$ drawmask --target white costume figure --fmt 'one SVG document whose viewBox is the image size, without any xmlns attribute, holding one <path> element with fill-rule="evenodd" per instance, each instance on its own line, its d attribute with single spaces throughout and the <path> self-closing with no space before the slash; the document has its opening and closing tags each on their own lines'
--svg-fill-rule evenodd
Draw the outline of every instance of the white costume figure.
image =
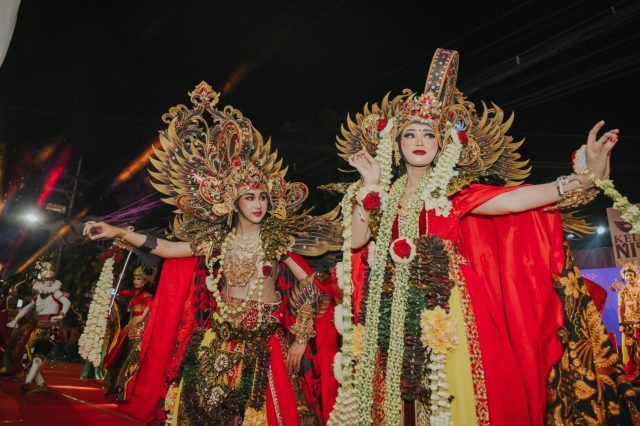
<svg viewBox="0 0 640 426">
<path fill-rule="evenodd" d="M 31 365 L 25 381 L 21 388 L 23 394 L 27 391 L 31 382 L 35 381 L 38 386 L 44 386 L 45 382 L 40 370 L 44 360 L 52 348 L 56 338 L 60 331 L 62 320 L 69 309 L 71 304 L 68 298 L 64 296 L 60 289 L 62 284 L 59 280 L 54 279 L 55 274 L 50 263 L 44 262 L 40 267 L 39 280 L 33 285 L 33 289 L 37 294 L 30 303 L 23 307 L 12 321 L 6 325 L 11 328 L 17 328 L 19 320 L 30 314 L 34 309 L 37 316 L 35 328 L 31 332 L 26 344 L 25 352 L 31 361 Z"/>
</svg>

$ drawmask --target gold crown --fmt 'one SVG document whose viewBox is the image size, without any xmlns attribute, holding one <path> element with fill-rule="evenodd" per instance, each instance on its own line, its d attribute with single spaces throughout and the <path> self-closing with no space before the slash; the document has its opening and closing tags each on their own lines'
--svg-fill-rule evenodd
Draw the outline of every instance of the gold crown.
<svg viewBox="0 0 640 426">
<path fill-rule="evenodd" d="M 636 276 L 640 274 L 638 262 L 635 260 L 631 261 L 627 261 L 623 266 L 620 271 L 620 275 L 624 280 L 624 276 L 626 272 L 633 272 Z"/>
<path fill-rule="evenodd" d="M 134 277 L 141 277 L 145 279 L 145 280 L 149 282 L 153 282 L 156 273 L 156 269 L 152 267 L 153 268 L 146 269 L 142 266 L 138 266 L 134 271 L 133 273 Z"/>
<path fill-rule="evenodd" d="M 153 186 L 168 197 L 162 200 L 176 206 L 179 214 L 192 218 L 213 222 L 231 218 L 236 200 L 249 190 L 262 189 L 269 194 L 271 214 L 281 219 L 299 207 L 308 195 L 308 188 L 302 183 L 287 183 L 284 178 L 287 169 L 282 167 L 282 160 L 278 160 L 277 151 L 272 151 L 270 141 L 264 142 L 261 134 L 241 112 L 228 105 L 221 109 L 215 108 L 220 96 L 206 82 L 201 82 L 190 95 L 193 108 L 189 109 L 182 104 L 172 108 L 162 118 L 168 125 L 167 129 L 160 132 L 161 149 L 154 148 L 154 157 L 150 160 L 156 171 L 149 171 L 154 180 Z M 213 124 L 205 117 L 205 113 L 212 117 Z"/>
</svg>

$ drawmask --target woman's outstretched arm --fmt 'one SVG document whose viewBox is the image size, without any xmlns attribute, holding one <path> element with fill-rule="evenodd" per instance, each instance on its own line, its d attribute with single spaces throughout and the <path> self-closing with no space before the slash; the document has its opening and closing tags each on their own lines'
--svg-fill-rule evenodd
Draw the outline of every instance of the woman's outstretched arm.
<svg viewBox="0 0 640 426">
<path fill-rule="evenodd" d="M 586 190 L 591 188 L 595 185 L 589 178 L 583 175 L 572 175 L 568 181 L 561 183 L 563 188 L 559 188 L 559 183 L 555 182 L 526 186 L 501 194 L 482 204 L 471 212 L 475 214 L 496 215 L 521 212 L 554 204 L 562 200 L 561 192 L 569 192 L 579 188 Z M 599 121 L 591 130 L 588 135 L 586 152 L 588 168 L 599 178 L 608 176 L 611 152 L 618 140 L 619 134 L 619 129 L 609 130 L 598 138 L 597 134 L 604 125 L 604 121 Z"/>
<path fill-rule="evenodd" d="M 87 236 L 92 240 L 118 238 L 124 242 L 132 245 L 136 247 L 141 247 L 149 236 L 110 225 L 104 222 L 96 222 L 90 221 L 85 223 L 83 231 L 83 235 Z M 175 242 L 162 239 L 157 239 L 157 246 L 151 249 L 150 253 L 163 258 L 172 258 L 189 257 L 193 255 L 189 242 Z"/>
</svg>

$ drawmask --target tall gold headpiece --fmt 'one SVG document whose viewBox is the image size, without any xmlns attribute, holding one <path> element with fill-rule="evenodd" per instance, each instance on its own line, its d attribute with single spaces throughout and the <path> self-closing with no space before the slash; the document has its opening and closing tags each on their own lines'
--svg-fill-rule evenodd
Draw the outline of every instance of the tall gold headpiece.
<svg viewBox="0 0 640 426">
<path fill-rule="evenodd" d="M 377 147 L 385 132 L 389 132 L 395 138 L 406 125 L 413 122 L 418 122 L 430 125 L 438 134 L 441 148 L 451 142 L 451 134 L 455 132 L 463 147 L 457 166 L 459 173 L 449 184 L 449 194 L 455 193 L 463 187 L 481 176 L 496 175 L 503 179 L 507 185 L 518 185 L 529 175 L 528 161 L 522 161 L 517 151 L 523 141 L 514 142 L 512 137 L 506 134 L 513 122 L 513 114 L 506 120 L 502 110 L 493 103 L 490 109 L 483 103 L 483 111 L 481 115 L 477 114 L 474 104 L 468 101 L 456 87 L 459 58 L 457 51 L 442 49 L 437 49 L 432 59 L 423 93 L 415 93 L 409 89 L 405 89 L 402 94 L 391 98 L 388 93 L 379 104 L 365 105 L 363 112 L 356 114 L 355 120 L 348 117 L 346 125 L 341 127 L 341 136 L 336 137 L 339 156 L 345 159 L 363 149 L 367 149 L 371 154 L 375 155 Z"/>
<path fill-rule="evenodd" d="M 438 49 L 433 57 L 423 93 L 408 97 L 399 109 L 393 123 L 394 129 L 401 129 L 409 123 L 417 122 L 429 125 L 443 135 L 446 125 L 451 126 L 454 113 L 451 108 L 454 102 L 454 93 L 458 69 L 459 57 L 457 52 L 443 49 Z"/>
<path fill-rule="evenodd" d="M 176 229 L 186 219 L 196 219 L 214 223 L 229 219 L 233 213 L 235 201 L 246 192 L 253 189 L 263 189 L 269 194 L 271 214 L 282 219 L 301 205 L 308 195 L 308 188 L 302 183 L 289 183 L 285 181 L 286 167 L 282 168 L 282 160 L 278 160 L 277 151 L 272 151 L 270 140 L 264 142 L 261 134 L 241 112 L 229 105 L 216 109 L 220 94 L 216 92 L 205 82 L 201 82 L 189 95 L 194 106 L 190 109 L 183 105 L 174 106 L 162 118 L 169 126 L 159 134 L 161 149 L 155 149 L 151 162 L 155 170 L 148 171 L 154 179 L 153 186 L 167 197 L 164 201 L 177 207 Z"/>
</svg>

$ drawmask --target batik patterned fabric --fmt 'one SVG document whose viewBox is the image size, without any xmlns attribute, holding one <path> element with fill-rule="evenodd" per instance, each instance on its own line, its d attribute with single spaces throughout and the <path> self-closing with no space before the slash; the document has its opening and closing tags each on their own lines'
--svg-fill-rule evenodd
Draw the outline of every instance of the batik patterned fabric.
<svg viewBox="0 0 640 426">
<path fill-rule="evenodd" d="M 590 296 L 567 245 L 565 245 L 566 259 L 562 273 L 553 276 L 555 288 L 564 306 L 565 324 L 558 332 L 563 348 L 562 356 L 560 362 L 554 365 L 549 376 L 549 399 L 546 417 L 547 424 L 572 426 L 586 424 L 602 425 L 607 424 L 640 424 L 640 409 L 637 396 L 626 376 L 619 357 L 609 338 L 598 311 Z"/>
</svg>

